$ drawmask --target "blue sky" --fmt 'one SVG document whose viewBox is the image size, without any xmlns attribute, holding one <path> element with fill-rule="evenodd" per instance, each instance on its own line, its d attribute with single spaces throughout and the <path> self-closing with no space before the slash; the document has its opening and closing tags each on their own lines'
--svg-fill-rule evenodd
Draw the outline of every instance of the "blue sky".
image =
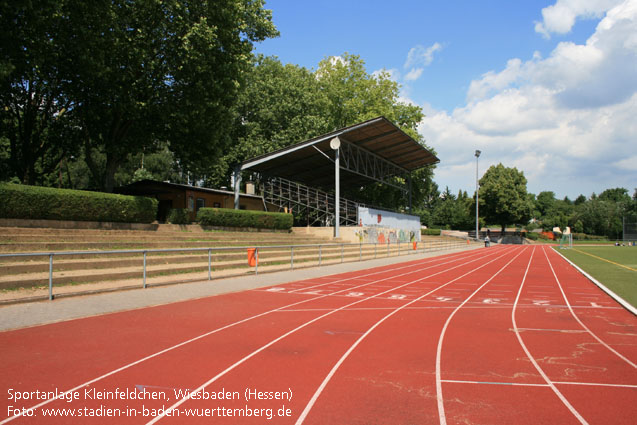
<svg viewBox="0 0 637 425">
<path fill-rule="evenodd" d="M 529 192 L 553 190 L 558 197 L 596 194 L 607 188 L 626 187 L 632 194 L 637 185 L 637 130 L 633 121 L 637 114 L 637 0 L 475 1 L 384 1 L 312 1 L 270 0 L 265 4 L 282 36 L 257 44 L 257 52 L 278 57 L 281 61 L 315 69 L 321 59 L 346 53 L 357 54 L 365 61 L 369 74 L 385 68 L 402 87 L 402 100 L 422 106 L 427 116 L 420 125 L 420 133 L 442 158 L 434 177 L 440 187 L 473 192 L 475 176 L 474 149 L 482 149 L 480 176 L 491 164 L 502 163 L 522 170 L 529 181 Z"/>
</svg>

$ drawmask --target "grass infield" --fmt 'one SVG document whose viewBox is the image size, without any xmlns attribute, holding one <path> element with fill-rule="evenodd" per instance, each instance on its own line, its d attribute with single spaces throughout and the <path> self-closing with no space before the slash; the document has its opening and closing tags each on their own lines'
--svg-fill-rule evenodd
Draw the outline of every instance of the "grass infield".
<svg viewBox="0 0 637 425">
<path fill-rule="evenodd" d="M 558 251 L 633 306 L 637 307 L 637 247 L 627 246 L 576 246 L 571 249 L 563 249 Z"/>
</svg>

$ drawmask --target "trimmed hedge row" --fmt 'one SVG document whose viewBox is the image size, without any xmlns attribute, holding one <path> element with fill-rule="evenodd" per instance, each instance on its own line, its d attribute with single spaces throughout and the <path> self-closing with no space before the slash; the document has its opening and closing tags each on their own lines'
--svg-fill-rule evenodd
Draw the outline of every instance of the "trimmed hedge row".
<svg viewBox="0 0 637 425">
<path fill-rule="evenodd" d="M 421 229 L 421 235 L 430 235 L 437 236 L 441 235 L 441 229 Z"/>
<path fill-rule="evenodd" d="M 200 208 L 197 215 L 197 221 L 202 225 L 229 227 L 245 227 L 275 229 L 291 229 L 293 224 L 293 214 L 247 210 L 239 210 L 219 208 Z"/>
<path fill-rule="evenodd" d="M 0 183 L 0 217 L 5 218 L 39 219 L 85 221 L 144 223 L 151 223 L 156 219 L 158 203 L 156 199 L 138 196 L 131 196 L 75 190 Z"/>
</svg>

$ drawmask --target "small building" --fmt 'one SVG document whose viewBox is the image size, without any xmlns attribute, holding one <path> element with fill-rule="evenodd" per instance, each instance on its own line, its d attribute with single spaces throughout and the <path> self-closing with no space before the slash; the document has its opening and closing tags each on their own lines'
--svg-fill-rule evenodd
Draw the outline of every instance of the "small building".
<svg viewBox="0 0 637 425">
<path fill-rule="evenodd" d="M 224 208 L 234 208 L 234 192 L 223 190 L 198 187 L 187 185 L 149 180 L 142 180 L 115 189 L 116 193 L 130 195 L 154 197 L 159 201 L 157 221 L 165 222 L 169 211 L 174 208 L 190 210 L 191 219 L 195 220 L 197 212 L 201 207 Z M 262 196 L 251 194 L 239 194 L 239 208 L 242 209 L 263 211 L 267 210 Z"/>
</svg>

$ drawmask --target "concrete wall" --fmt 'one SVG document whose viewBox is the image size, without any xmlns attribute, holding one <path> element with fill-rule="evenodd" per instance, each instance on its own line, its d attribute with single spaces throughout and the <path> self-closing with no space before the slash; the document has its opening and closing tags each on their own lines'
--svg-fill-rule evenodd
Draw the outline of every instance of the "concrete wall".
<svg viewBox="0 0 637 425">
<path fill-rule="evenodd" d="M 414 241 L 420 241 L 420 235 L 412 234 L 410 232 L 399 229 L 395 229 L 365 226 L 350 226 L 346 227 L 340 227 L 340 241 L 351 243 L 379 243 L 383 244 L 390 243 L 396 243 L 399 241 L 403 243 Z M 304 234 L 311 235 L 323 238 L 329 238 L 333 237 L 334 231 L 334 227 L 294 227 L 293 232 L 297 234 Z"/>
</svg>

